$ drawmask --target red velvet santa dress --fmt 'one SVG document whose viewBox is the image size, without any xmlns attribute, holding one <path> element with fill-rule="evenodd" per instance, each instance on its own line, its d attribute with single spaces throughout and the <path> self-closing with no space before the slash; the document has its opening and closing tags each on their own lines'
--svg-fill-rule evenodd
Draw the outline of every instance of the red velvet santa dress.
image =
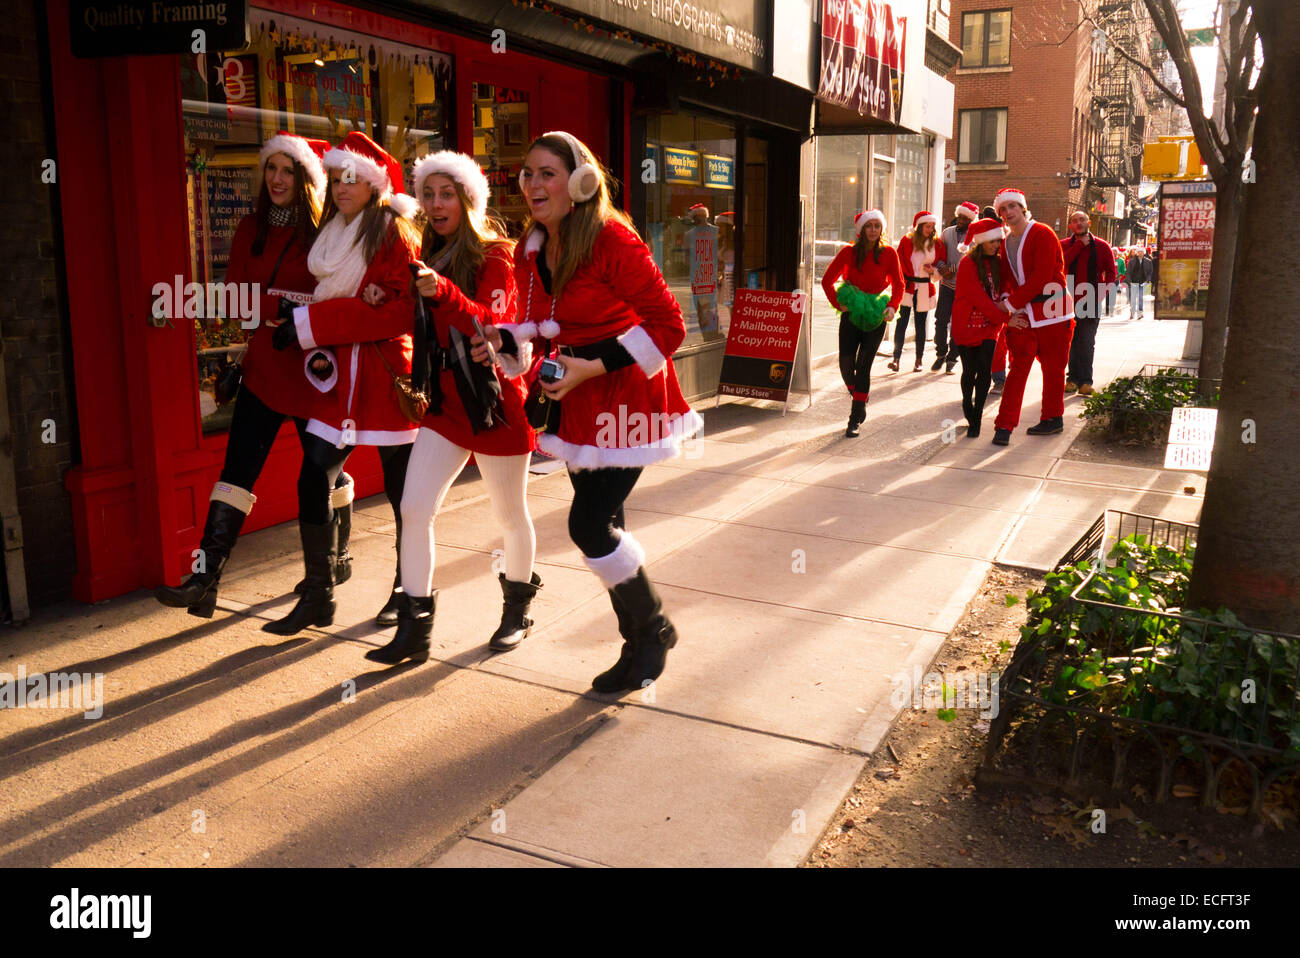
<svg viewBox="0 0 1300 958">
<path fill-rule="evenodd" d="M 522 296 L 521 323 L 512 330 L 517 339 L 528 340 L 538 335 L 563 347 L 582 347 L 615 337 L 636 363 L 584 381 L 562 397 L 559 432 L 539 435 L 538 448 L 576 470 L 615 467 L 642 467 L 677 455 L 682 442 L 702 429 L 703 421 L 683 398 L 670 357 L 686 336 L 680 306 L 671 294 L 647 246 L 635 232 L 617 220 L 609 220 L 598 235 L 589 261 L 579 266 L 556 299 L 546 292 L 536 265 L 547 235 L 537 226 L 515 248 L 515 278 Z"/>
</svg>

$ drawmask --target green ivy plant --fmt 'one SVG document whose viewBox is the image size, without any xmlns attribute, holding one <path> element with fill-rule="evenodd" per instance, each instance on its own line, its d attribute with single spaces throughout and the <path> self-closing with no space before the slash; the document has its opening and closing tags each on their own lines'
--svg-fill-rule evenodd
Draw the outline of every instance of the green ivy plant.
<svg viewBox="0 0 1300 958">
<path fill-rule="evenodd" d="M 1116 378 L 1103 389 L 1084 397 L 1082 416 L 1092 432 L 1109 433 L 1112 438 L 1156 445 L 1167 439 L 1171 413 L 1175 407 L 1200 406 L 1218 407 L 1219 389 L 1208 399 L 1199 395 L 1197 376 L 1177 370 L 1161 370 L 1153 375 Z"/>
</svg>

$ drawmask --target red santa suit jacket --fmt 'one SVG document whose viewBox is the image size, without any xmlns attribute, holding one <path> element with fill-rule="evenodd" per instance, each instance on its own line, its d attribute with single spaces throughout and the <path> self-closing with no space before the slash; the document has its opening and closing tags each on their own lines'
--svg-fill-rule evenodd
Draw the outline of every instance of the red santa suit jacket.
<svg viewBox="0 0 1300 958">
<path fill-rule="evenodd" d="M 498 369 L 504 422 L 477 434 L 473 433 L 451 369 L 439 372 L 443 400 L 441 412 L 436 415 L 431 410 L 419 425 L 438 433 L 456 445 L 477 454 L 501 456 L 520 455 L 531 452 L 536 446 L 534 432 L 528 424 L 523 408 L 526 391 L 521 374 L 525 372 L 530 353 L 529 344 L 519 343 L 520 355 L 513 359 L 505 354 L 500 355 L 501 364 Z M 477 334 L 473 321 L 476 316 L 481 324 L 513 325 L 517 313 L 518 299 L 511 246 L 503 244 L 490 249 L 476 274 L 475 295 L 472 300 L 447 277 L 439 275 L 438 301 L 426 299 L 439 344 L 444 350 L 450 347 L 449 329 L 453 326 L 469 338 Z M 494 311 L 499 302 L 501 311 Z"/>
<path fill-rule="evenodd" d="M 358 287 L 358 295 L 322 301 L 294 310 L 294 320 L 298 339 L 309 363 L 314 347 L 330 347 L 337 359 L 333 376 L 319 385 L 307 431 L 337 445 L 398 445 L 413 442 L 419 429 L 402 414 L 391 374 L 385 366 L 384 359 L 398 376 L 412 372 L 414 302 L 409 264 L 417 260 L 417 251 L 411 248 L 392 223 L 384 241 L 369 264 Z M 380 305 L 369 305 L 359 296 L 372 282 L 386 294 Z M 314 385 L 317 380 L 300 370 Z M 362 255 L 362 244 L 357 244 L 356 253 Z"/>
<path fill-rule="evenodd" d="M 298 242 L 296 226 L 269 227 L 261 256 L 251 253 L 257 230 L 256 216 L 250 214 L 240 221 L 233 238 L 225 280 L 229 283 L 257 283 L 260 289 L 259 324 L 254 330 L 242 361 L 244 386 L 273 411 L 296 418 L 308 419 L 318 394 L 303 377 L 303 352 L 298 349 L 275 350 L 271 344 L 272 328 L 278 310 L 279 296 L 268 295 L 273 272 L 275 289 L 310 293 L 317 283 L 307 266 L 307 249 Z"/>
<path fill-rule="evenodd" d="M 897 309 L 904 295 L 905 282 L 897 251 L 891 247 L 882 245 L 878 264 L 871 253 L 866 254 L 861 269 L 855 265 L 854 246 L 845 247 L 839 251 L 828 267 L 821 281 L 825 293 L 832 307 L 842 311 L 836 297 L 834 285 L 842 276 L 849 283 L 866 293 L 879 294 L 888 286 L 891 290 L 890 308 Z"/>
<path fill-rule="evenodd" d="M 917 283 L 913 280 L 920 278 L 912 273 L 914 266 L 912 258 L 915 251 L 911 235 L 909 232 L 899 242 L 898 252 L 900 263 L 906 284 L 905 295 L 909 300 L 909 305 L 915 302 L 914 296 L 917 290 Z M 933 247 L 934 255 L 931 265 L 946 260 L 946 248 L 942 240 L 936 236 Z M 928 297 L 923 300 L 933 306 L 937 293 L 935 281 L 931 278 L 928 282 Z"/>
<path fill-rule="evenodd" d="M 1072 320 L 1074 316 L 1072 296 L 1067 292 L 1063 253 L 1060 242 L 1052 229 L 1044 224 L 1031 220 L 1022 238 L 1013 261 L 1008 258 L 1008 243 L 1004 242 L 999 254 L 1003 270 L 1010 270 L 1013 286 L 1010 297 L 1011 304 L 1015 310 L 1025 309 L 1032 327 L 1036 328 Z"/>
<path fill-rule="evenodd" d="M 513 332 L 517 339 L 528 339 L 539 333 L 562 346 L 580 347 L 616 337 L 636 363 L 581 382 L 562 398 L 559 431 L 538 436 L 538 447 L 548 455 L 566 461 L 571 469 L 644 466 L 676 455 L 682 440 L 695 434 L 704 424 L 683 398 L 670 357 L 686 336 L 680 305 L 671 294 L 647 246 L 635 232 L 616 220 L 609 220 L 597 237 L 590 260 L 578 267 L 555 300 L 545 290 L 535 264 L 545 241 L 545 231 L 536 227 L 515 249 L 515 278 L 521 292 L 520 323 Z"/>
<path fill-rule="evenodd" d="M 977 346 L 985 340 L 996 341 L 1007 320 L 1007 315 L 997 304 L 984 285 L 973 257 L 965 254 L 958 264 L 954 301 L 951 318 L 951 333 L 953 341 L 960 346 Z M 1009 272 L 1004 264 L 1000 268 L 1002 286 L 994 291 L 995 296 L 1000 297 L 1010 292 L 1011 286 Z"/>
</svg>

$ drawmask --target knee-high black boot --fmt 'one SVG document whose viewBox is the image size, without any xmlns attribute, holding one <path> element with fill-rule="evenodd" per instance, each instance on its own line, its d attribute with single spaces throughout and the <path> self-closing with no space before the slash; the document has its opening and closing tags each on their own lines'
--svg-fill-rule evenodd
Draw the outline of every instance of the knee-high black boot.
<svg viewBox="0 0 1300 958">
<path fill-rule="evenodd" d="M 534 572 L 529 583 L 507 580 L 503 572 L 498 575 L 503 593 L 503 607 L 501 623 L 488 642 L 492 650 L 503 651 L 512 649 L 529 634 L 534 620 L 526 617 L 533 599 L 542 586 L 541 578 Z"/>
<path fill-rule="evenodd" d="M 428 597 L 415 597 L 403 593 L 399 594 L 398 628 L 393 640 L 382 648 L 371 650 L 364 654 L 366 659 L 387 664 L 397 664 L 408 658 L 417 663 L 424 662 L 429 658 L 432 626 L 436 609 L 437 590 Z"/>
<path fill-rule="evenodd" d="M 399 614 L 403 604 L 404 591 L 401 585 L 400 550 L 402 531 L 402 521 L 399 515 L 396 519 L 396 534 L 397 566 L 392 590 L 386 602 L 376 617 L 375 622 L 381 627 L 387 627 L 397 624 L 399 620 Z"/>
<path fill-rule="evenodd" d="M 204 562 L 204 569 L 193 574 L 179 587 L 162 586 L 155 590 L 155 598 L 166 606 L 187 609 L 191 615 L 208 618 L 213 615 L 221 574 L 237 539 L 244 520 L 255 499 L 249 491 L 224 483 L 218 483 L 213 491 L 200 548 Z"/>
<path fill-rule="evenodd" d="M 346 482 L 331 491 L 331 503 L 337 516 L 336 551 L 333 579 L 335 585 L 342 584 L 350 579 L 352 574 L 352 557 L 348 551 L 354 494 L 354 481 L 347 473 L 341 473 Z M 302 594 L 306 580 L 300 580 L 295 586 L 293 591 L 297 594 Z"/>
<path fill-rule="evenodd" d="M 303 592 L 293 610 L 283 619 L 263 625 L 262 631 L 278 635 L 292 635 L 309 626 L 324 626 L 332 624 L 335 611 L 333 592 L 333 572 L 335 559 L 336 523 L 336 519 L 323 524 L 300 523 L 300 534 L 303 550 L 306 573 Z"/>
<path fill-rule="evenodd" d="M 619 616 L 620 631 L 625 637 L 624 647 L 615 666 L 595 678 L 591 686 L 597 693 L 640 689 L 659 677 L 664 669 L 668 652 L 678 641 L 674 625 L 662 614 L 662 603 L 642 565 L 633 577 L 612 587 L 609 591 L 617 615 L 622 610 L 623 615 Z"/>
</svg>

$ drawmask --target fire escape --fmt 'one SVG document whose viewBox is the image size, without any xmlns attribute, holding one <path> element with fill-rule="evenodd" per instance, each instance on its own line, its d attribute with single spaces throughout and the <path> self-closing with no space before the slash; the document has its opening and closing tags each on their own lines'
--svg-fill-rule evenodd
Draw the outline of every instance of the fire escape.
<svg viewBox="0 0 1300 958">
<path fill-rule="evenodd" d="M 1098 139 L 1098 152 L 1094 154 L 1095 170 L 1093 186 L 1124 189 L 1130 202 L 1135 199 L 1134 188 L 1140 179 L 1141 157 L 1146 124 L 1145 103 L 1140 96 L 1137 69 L 1126 59 L 1111 49 L 1106 58 L 1106 66 L 1094 90 L 1092 105 L 1094 117 L 1101 119 L 1101 134 Z M 1139 0 L 1109 0 L 1099 6 L 1097 18 L 1111 44 L 1119 46 L 1136 58 L 1143 52 L 1136 6 Z"/>
</svg>

